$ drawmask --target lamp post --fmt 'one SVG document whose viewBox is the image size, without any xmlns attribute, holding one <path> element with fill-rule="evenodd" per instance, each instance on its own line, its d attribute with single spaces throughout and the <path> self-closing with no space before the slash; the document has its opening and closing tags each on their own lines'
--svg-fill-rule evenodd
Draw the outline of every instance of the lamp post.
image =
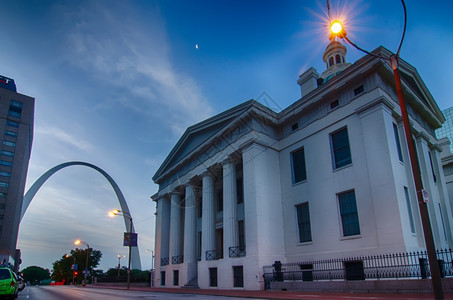
<svg viewBox="0 0 453 300">
<path fill-rule="evenodd" d="M 125 258 L 127 256 L 118 254 L 117 256 L 118 258 L 118 279 L 120 276 L 120 260 L 121 258 Z"/>
<path fill-rule="evenodd" d="M 76 265 L 76 259 L 74 255 L 73 258 L 74 260 L 72 269 L 73 279 L 73 285 L 75 285 L 75 272 L 74 274 Z M 67 254 L 64 256 L 67 258 L 71 257 Z"/>
<path fill-rule="evenodd" d="M 151 269 L 150 273 L 151 275 L 151 287 L 154 287 L 154 262 L 155 254 L 155 250 L 152 250 L 146 249 L 146 253 L 151 252 L 152 256 L 152 259 L 151 264 L 152 262 Z"/>
<path fill-rule="evenodd" d="M 73 243 L 76 245 L 78 245 L 83 244 L 87 246 L 87 250 L 86 261 L 84 276 L 85 281 L 86 283 L 86 279 L 88 270 L 88 265 L 89 251 L 90 247 L 89 247 L 88 243 L 85 242 L 80 240 L 77 240 Z"/>
<path fill-rule="evenodd" d="M 434 294 L 436 299 L 444 299 L 440 270 L 437 258 L 433 236 L 427 206 L 423 198 L 423 191 L 424 193 L 419 163 L 417 158 L 416 149 L 412 137 L 410 124 L 405 102 L 403 95 L 398 63 L 400 50 L 404 39 L 406 29 L 407 15 L 404 0 L 401 0 L 404 13 L 404 25 L 403 32 L 397 52 L 390 57 L 387 57 L 371 53 L 358 46 L 349 39 L 342 23 L 338 20 L 331 21 L 329 11 L 330 30 L 331 34 L 330 39 L 337 37 L 346 41 L 358 50 L 375 57 L 389 61 L 393 70 L 397 93 L 403 121 L 405 136 L 409 151 L 409 155 L 411 163 L 412 172 L 415 185 L 420 214 L 425 241 L 431 275 Z M 327 0 L 328 12 L 330 8 L 329 3 Z"/>
<path fill-rule="evenodd" d="M 129 219 L 130 221 L 129 231 L 128 233 L 129 237 L 128 248 L 128 260 L 127 279 L 127 289 L 130 289 L 130 273 L 131 257 L 132 231 L 133 223 L 132 216 L 127 212 L 121 211 L 117 209 L 114 209 L 113 211 L 108 214 L 112 217 L 118 215 L 123 216 Z"/>
</svg>

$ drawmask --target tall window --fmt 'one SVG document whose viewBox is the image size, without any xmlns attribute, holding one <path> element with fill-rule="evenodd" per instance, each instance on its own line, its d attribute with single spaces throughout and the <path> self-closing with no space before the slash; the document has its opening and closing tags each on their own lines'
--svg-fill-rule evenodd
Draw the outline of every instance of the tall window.
<svg viewBox="0 0 453 300">
<path fill-rule="evenodd" d="M 238 204 L 243 202 L 244 198 L 243 177 L 236 179 L 237 196 L 237 202 Z"/>
<path fill-rule="evenodd" d="M 13 100 L 11 100 L 10 103 L 8 114 L 10 116 L 17 117 L 15 118 L 20 118 L 21 116 L 23 104 L 20 102 Z"/>
<path fill-rule="evenodd" d="M 402 150 L 401 146 L 400 141 L 397 124 L 393 123 L 393 127 L 394 133 L 397 149 L 398 157 L 401 162 L 403 162 Z"/>
<path fill-rule="evenodd" d="M 415 233 L 415 228 L 413 215 L 412 210 L 411 202 L 410 200 L 408 188 L 404 186 L 404 189 L 406 201 L 408 211 L 408 215 L 410 224 L 411 232 L 414 233 Z"/>
<path fill-rule="evenodd" d="M 331 141 L 333 154 L 334 166 L 335 169 L 345 166 L 352 163 L 350 148 L 347 127 L 336 132 L 331 134 Z"/>
<path fill-rule="evenodd" d="M 245 235 L 244 220 L 240 220 L 239 222 L 238 220 L 238 224 L 239 244 L 239 249 L 240 251 L 244 251 L 245 249 Z"/>
<path fill-rule="evenodd" d="M 293 179 L 293 183 L 297 183 L 307 179 L 306 170 L 305 158 L 304 153 L 304 148 L 295 151 L 291 153 L 292 167 Z"/>
<path fill-rule="evenodd" d="M 233 266 L 233 275 L 234 287 L 244 287 L 243 270 L 243 266 Z"/>
<path fill-rule="evenodd" d="M 198 260 L 201 260 L 202 252 L 202 232 L 200 231 L 198 231 L 198 241 L 197 246 L 198 244 L 197 250 L 197 254 Z"/>
<path fill-rule="evenodd" d="M 161 286 L 165 286 L 165 275 L 166 277 L 165 271 L 161 271 Z"/>
<path fill-rule="evenodd" d="M 309 206 L 308 202 L 296 206 L 297 214 L 297 218 L 299 233 L 299 242 L 304 243 L 302 242 L 307 242 L 312 241 L 311 230 L 310 219 L 309 210 Z"/>
<path fill-rule="evenodd" d="M 216 287 L 218 286 L 217 273 L 217 268 L 209 268 L 209 277 L 210 287 Z"/>
<path fill-rule="evenodd" d="M 447 240 L 447 236 L 444 220 L 442 210 L 441 204 L 439 203 L 438 202 L 439 211 L 441 218 L 442 225 L 443 229 L 444 235 L 445 240 Z"/>
<path fill-rule="evenodd" d="M 435 182 L 436 184 L 437 180 L 435 173 L 433 164 L 432 160 L 431 151 L 428 151 L 428 154 L 431 168 L 433 177 L 434 184 Z"/>
<path fill-rule="evenodd" d="M 354 191 L 350 191 L 348 192 L 342 193 L 338 195 L 340 212 L 343 232 L 343 236 L 349 236 L 356 235 L 360 234 L 360 230 L 356 200 Z"/>
<path fill-rule="evenodd" d="M 174 286 L 178 286 L 179 284 L 179 270 L 174 270 L 173 273 L 173 284 Z"/>
</svg>

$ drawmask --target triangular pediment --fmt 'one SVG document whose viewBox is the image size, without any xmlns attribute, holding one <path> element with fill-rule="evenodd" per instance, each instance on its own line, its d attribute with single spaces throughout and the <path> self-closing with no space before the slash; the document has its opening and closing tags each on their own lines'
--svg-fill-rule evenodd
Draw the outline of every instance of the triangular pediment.
<svg viewBox="0 0 453 300">
<path fill-rule="evenodd" d="M 159 178 L 193 153 L 199 149 L 215 136 L 229 128 L 230 124 L 234 123 L 237 119 L 245 114 L 255 106 L 259 106 L 262 108 L 263 106 L 254 100 L 250 100 L 235 107 L 201 122 L 187 128 L 187 129 L 177 143 L 153 177 L 154 182 L 159 179 Z"/>
<path fill-rule="evenodd" d="M 405 101 L 414 109 L 428 121 L 433 129 L 439 128 L 445 120 L 442 113 L 430 92 L 418 72 L 417 69 L 399 57 L 398 63 L 399 65 L 398 69 L 403 88 Z M 389 58 L 394 54 L 384 47 L 380 46 L 372 52 L 373 54 Z M 395 84 L 394 73 L 389 63 L 385 64 L 388 81 L 392 84 Z"/>
</svg>

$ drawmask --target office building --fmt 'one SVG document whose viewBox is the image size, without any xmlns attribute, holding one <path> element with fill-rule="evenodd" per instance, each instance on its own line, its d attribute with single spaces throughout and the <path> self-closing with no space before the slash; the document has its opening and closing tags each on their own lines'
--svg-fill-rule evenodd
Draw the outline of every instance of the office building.
<svg viewBox="0 0 453 300">
<path fill-rule="evenodd" d="M 0 75 L 0 133 L 2 140 L 0 159 L 0 264 L 5 265 L 18 270 L 20 262 L 20 251 L 16 249 L 17 239 L 20 220 L 25 185 L 33 138 L 34 110 L 35 99 L 17 92 L 14 80 Z"/>
</svg>

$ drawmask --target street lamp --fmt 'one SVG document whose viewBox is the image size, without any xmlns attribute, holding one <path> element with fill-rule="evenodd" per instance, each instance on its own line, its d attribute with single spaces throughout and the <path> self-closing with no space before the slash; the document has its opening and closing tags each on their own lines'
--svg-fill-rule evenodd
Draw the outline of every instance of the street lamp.
<svg viewBox="0 0 453 300">
<path fill-rule="evenodd" d="M 151 274 L 151 287 L 154 287 L 154 262 L 155 254 L 155 250 L 152 250 L 146 249 L 146 253 L 151 252 L 152 256 L 152 261 L 150 262 L 152 262 L 150 274 Z"/>
<path fill-rule="evenodd" d="M 109 212 L 109 216 L 113 217 L 117 215 L 119 215 L 128 218 L 130 221 L 129 231 L 128 236 L 129 234 L 128 251 L 128 260 L 127 279 L 127 289 L 131 288 L 130 287 L 130 273 L 131 257 L 132 231 L 133 223 L 132 216 L 127 212 L 121 211 L 117 209 L 112 210 L 114 211 Z"/>
<path fill-rule="evenodd" d="M 406 108 L 405 101 L 403 97 L 401 81 L 398 68 L 399 53 L 404 39 L 406 29 L 407 15 L 405 3 L 401 0 L 404 13 L 404 25 L 401 40 L 396 54 L 388 57 L 377 55 L 361 48 L 351 41 L 348 37 L 345 29 L 342 23 L 338 20 L 334 20 L 330 25 L 330 39 L 337 37 L 346 41 L 358 50 L 375 57 L 389 61 L 393 70 L 397 93 L 402 116 L 406 140 L 409 150 L 409 154 L 413 177 L 415 184 L 416 192 L 423 229 L 431 274 L 433 288 L 435 299 L 444 299 L 440 270 L 437 258 L 427 206 L 423 198 L 424 191 L 421 177 L 420 168 L 417 157 L 416 150 L 412 137 L 408 114 Z M 330 22 L 330 6 L 327 0 L 329 19 Z"/>
<path fill-rule="evenodd" d="M 76 260 L 75 256 L 73 256 L 73 260 L 74 260 L 72 267 L 73 279 L 73 285 L 75 285 L 75 272 L 76 264 Z M 71 257 L 67 254 L 64 256 L 67 258 Z"/>
<path fill-rule="evenodd" d="M 151 252 L 152 256 L 152 261 L 151 261 L 152 263 L 151 270 L 155 269 L 154 268 L 154 264 L 155 250 L 146 249 L 147 254 L 148 253 Z"/>
<path fill-rule="evenodd" d="M 118 254 L 117 256 L 118 258 L 118 279 L 120 276 L 120 260 L 121 258 L 125 258 L 127 256 Z"/>
<path fill-rule="evenodd" d="M 85 242 L 80 240 L 77 240 L 73 243 L 76 245 L 78 245 L 83 244 L 87 246 L 86 264 L 86 266 L 84 274 L 85 281 L 86 283 L 86 279 L 88 270 L 88 264 L 89 252 L 90 248 L 88 244 L 88 243 Z"/>
</svg>

